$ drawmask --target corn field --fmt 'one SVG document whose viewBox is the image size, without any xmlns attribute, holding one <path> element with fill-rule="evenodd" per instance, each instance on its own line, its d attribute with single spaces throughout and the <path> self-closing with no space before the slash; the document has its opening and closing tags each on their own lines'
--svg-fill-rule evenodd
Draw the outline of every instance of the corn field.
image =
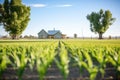
<svg viewBox="0 0 120 80">
<path fill-rule="evenodd" d="M 77 67 L 79 71 L 79 80 L 100 80 L 105 78 L 106 71 L 104 70 L 106 69 L 108 64 L 112 66 L 114 69 L 116 77 L 115 79 L 120 79 L 120 41 L 118 40 L 76 40 L 72 39 L 74 40 L 48 40 L 38 41 L 40 40 L 34 41 L 0 41 L 0 80 L 10 80 L 10 77 L 3 76 L 6 70 L 9 68 L 15 69 L 17 75 L 16 79 L 19 80 L 25 80 L 23 76 L 24 74 L 24 72 L 28 67 L 32 72 L 35 68 L 38 74 L 39 80 L 48 80 L 44 78 L 46 77 L 47 71 L 53 64 L 54 63 L 59 70 L 63 78 L 60 80 L 69 80 L 71 79 L 68 79 L 70 72 L 71 74 L 70 69 L 72 67 Z M 88 74 L 88 78 L 85 78 L 84 75 L 85 70 Z M 100 74 L 100 79 L 97 79 L 97 75 Z M 76 80 L 77 79 L 73 79 L 71 80 Z"/>
</svg>

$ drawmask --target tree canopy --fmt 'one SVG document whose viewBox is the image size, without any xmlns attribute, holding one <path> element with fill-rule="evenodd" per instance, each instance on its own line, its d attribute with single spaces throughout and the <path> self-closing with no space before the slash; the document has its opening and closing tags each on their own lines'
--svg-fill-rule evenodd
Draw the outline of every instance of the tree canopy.
<svg viewBox="0 0 120 80">
<path fill-rule="evenodd" d="M 6 31 L 10 34 L 10 36 L 14 39 L 18 37 L 19 37 L 20 33 L 21 35 L 22 33 L 25 29 L 27 26 L 30 19 L 29 16 L 30 18 L 30 7 L 25 6 L 27 5 L 22 4 L 22 1 L 20 0 L 5 0 L 3 4 L 4 12 L 4 14 L 2 15 L 4 27 Z"/>
<path fill-rule="evenodd" d="M 2 22 L 2 20 L 3 10 L 4 12 L 2 4 L 0 4 L 0 25 Z"/>
<path fill-rule="evenodd" d="M 92 13 L 87 15 L 87 18 L 90 22 L 90 29 L 91 31 L 99 34 L 99 39 L 103 39 L 102 38 L 103 33 L 105 33 L 109 27 L 111 25 L 112 25 L 115 20 L 115 18 L 112 18 L 112 14 L 109 10 L 103 11 L 102 9 L 98 12 L 92 12 Z"/>
</svg>

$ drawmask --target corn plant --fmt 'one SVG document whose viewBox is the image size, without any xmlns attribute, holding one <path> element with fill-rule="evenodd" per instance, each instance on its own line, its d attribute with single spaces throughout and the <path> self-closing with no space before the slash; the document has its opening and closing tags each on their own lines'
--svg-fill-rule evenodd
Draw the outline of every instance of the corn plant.
<svg viewBox="0 0 120 80">
<path fill-rule="evenodd" d="M 47 70 L 49 66 L 52 62 L 54 58 L 55 54 L 55 48 L 54 47 L 49 45 L 50 46 L 46 46 L 42 47 L 44 46 L 40 47 L 40 51 L 35 54 L 36 60 L 36 64 L 37 70 L 39 74 L 39 79 L 42 80 L 43 80 Z"/>
<path fill-rule="evenodd" d="M 70 57 L 70 61 L 72 61 L 71 65 L 72 64 L 74 66 L 78 65 L 80 72 L 80 78 L 82 78 L 82 76 L 84 68 L 82 64 L 82 62 L 84 62 L 83 54 L 81 52 L 79 48 L 71 47 L 69 46 L 69 49 L 68 46 L 67 46 Z M 73 61 L 74 59 L 74 63 Z"/>
<path fill-rule="evenodd" d="M 97 47 L 95 48 L 91 48 L 91 50 L 89 52 L 94 59 L 95 57 L 95 59 L 98 63 L 100 65 L 97 65 L 99 69 L 99 72 L 102 74 L 102 78 L 104 78 L 105 71 L 106 65 L 106 59 L 107 61 L 105 49 L 104 47 Z"/>
<path fill-rule="evenodd" d="M 82 73 L 85 68 L 88 72 L 91 80 L 94 80 L 97 74 L 97 72 L 100 72 L 102 74 L 102 78 L 103 78 L 105 73 L 106 63 L 111 63 L 115 68 L 117 72 L 117 76 L 118 75 L 120 74 L 120 41 L 118 40 L 95 40 L 89 41 L 91 40 L 62 40 L 65 42 L 61 42 L 60 40 L 59 44 L 55 44 L 54 45 L 55 41 L 52 42 L 48 41 L 42 42 L 44 41 L 27 41 L 25 42 L 23 41 L 0 41 L 0 78 L 2 78 L 3 71 L 6 69 L 8 64 L 10 64 L 14 67 L 12 68 L 17 68 L 17 73 L 19 80 L 21 80 L 25 69 L 26 65 L 29 65 L 30 69 L 33 70 L 33 67 L 36 65 L 37 70 L 39 74 L 40 80 L 43 80 L 48 68 L 51 64 L 54 60 L 60 70 L 62 75 L 64 78 L 64 80 L 66 80 L 69 73 L 69 62 L 73 60 L 74 62 L 75 60 L 75 65 L 73 66 L 79 66 L 80 72 L 80 77 L 82 77 Z M 106 45 L 109 45 L 107 48 Z M 57 50 L 56 47 L 56 46 L 58 46 Z M 58 42 L 57 39 L 56 42 Z M 5 43 L 3 44 L 2 42 L 3 42 Z"/>
<path fill-rule="evenodd" d="M 3 50 L 0 50 L 0 80 L 2 80 L 2 75 L 4 71 L 7 67 L 8 64 L 10 64 L 10 62 L 9 58 L 6 53 L 5 49 L 1 49 Z"/>
<path fill-rule="evenodd" d="M 28 54 L 28 64 L 31 70 L 33 70 L 33 68 L 35 65 L 36 59 L 35 55 L 37 52 L 39 48 L 35 46 L 30 46 L 26 49 L 26 53 Z"/>
<path fill-rule="evenodd" d="M 17 72 L 18 78 L 20 80 L 22 80 L 22 76 L 24 72 L 25 68 L 27 64 L 28 58 L 27 59 L 26 49 L 23 48 L 25 47 L 20 47 L 18 48 L 11 53 L 10 55 L 13 60 L 12 63 L 13 67 L 17 68 Z"/>
<path fill-rule="evenodd" d="M 67 52 L 64 45 L 63 44 L 59 42 L 59 43 L 58 47 L 59 45 L 58 49 L 59 47 L 58 51 L 58 55 L 56 56 L 59 57 L 54 59 L 57 65 L 60 70 L 62 75 L 64 78 L 64 80 L 67 80 L 67 77 L 69 73 L 69 68 L 68 70 L 69 66 L 69 61 Z"/>
<path fill-rule="evenodd" d="M 83 55 L 83 56 L 85 59 L 84 60 L 86 61 L 82 61 L 81 64 L 89 73 L 90 75 L 90 80 L 94 80 L 96 77 L 98 71 L 98 67 L 94 65 L 90 55 L 89 56 L 88 50 L 84 49 L 82 49 L 81 52 Z"/>
<path fill-rule="evenodd" d="M 114 48 L 116 49 L 115 51 L 113 47 L 113 49 L 109 48 L 108 54 L 106 55 L 107 57 L 107 62 L 110 62 L 114 67 L 115 65 L 115 67 L 117 71 L 117 75 L 120 76 L 120 48 Z"/>
<path fill-rule="evenodd" d="M 90 76 L 90 80 L 94 80 L 96 77 L 98 71 L 98 67 L 95 65 L 94 65 L 90 55 L 89 54 L 88 49 L 81 48 L 77 47 L 75 49 L 75 46 L 69 47 L 68 45 L 66 46 L 70 48 L 68 48 L 70 53 L 71 53 L 71 56 L 76 62 L 79 67 L 80 72 L 80 76 L 82 79 L 82 74 L 84 69 L 85 69 L 89 72 Z"/>
</svg>

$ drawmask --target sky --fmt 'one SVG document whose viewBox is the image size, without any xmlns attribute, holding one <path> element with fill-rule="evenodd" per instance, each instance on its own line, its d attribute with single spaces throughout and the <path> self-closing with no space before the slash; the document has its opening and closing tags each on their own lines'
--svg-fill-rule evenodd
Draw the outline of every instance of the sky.
<svg viewBox="0 0 120 80">
<path fill-rule="evenodd" d="M 40 30 L 42 29 L 47 30 L 45 31 L 56 29 L 54 30 L 59 30 L 64 34 L 65 34 L 69 37 L 73 37 L 75 33 L 79 37 L 95 37 L 99 35 L 90 31 L 90 24 L 88 20 L 86 18 L 87 15 L 92 13 L 93 12 L 99 12 L 100 9 L 106 10 L 110 10 L 112 14 L 113 17 L 117 19 L 116 20 L 103 35 L 104 37 L 108 37 L 109 35 L 114 36 L 120 36 L 120 8 L 119 10 L 120 4 L 120 0 L 22 0 L 23 4 L 24 4 L 31 7 L 31 12 L 30 19 L 31 19 L 28 24 L 27 28 L 25 30 L 22 34 L 23 36 L 26 35 L 32 35 L 37 36 L 38 32 L 42 31 Z M 7 35 L 7 34 L 4 30 L 2 26 L 0 28 L 0 35 Z M 2 3 L 3 1 L 4 0 L 0 0 Z"/>
</svg>

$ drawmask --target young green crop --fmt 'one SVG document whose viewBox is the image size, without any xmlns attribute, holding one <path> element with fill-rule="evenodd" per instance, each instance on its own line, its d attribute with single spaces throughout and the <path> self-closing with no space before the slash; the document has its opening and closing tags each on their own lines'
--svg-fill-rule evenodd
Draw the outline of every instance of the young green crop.
<svg viewBox="0 0 120 80">
<path fill-rule="evenodd" d="M 69 51 L 71 55 L 70 57 L 74 59 L 79 67 L 80 73 L 80 78 L 82 78 L 82 74 L 84 69 L 85 69 L 89 72 L 90 76 L 90 80 L 94 80 L 96 77 L 98 71 L 98 67 L 94 65 L 90 55 L 89 56 L 88 50 L 87 50 L 83 48 L 79 48 L 69 47 L 70 51 Z M 70 50 L 70 48 L 71 48 L 71 49 Z"/>
<path fill-rule="evenodd" d="M 97 47 L 93 48 L 90 48 L 89 52 L 91 56 L 91 57 L 95 59 L 97 63 L 95 64 L 100 64 L 96 66 L 98 66 L 98 71 L 102 74 L 102 78 L 104 78 L 105 70 L 107 62 L 106 60 L 107 60 L 105 49 L 105 47 Z"/>
<path fill-rule="evenodd" d="M 27 56 L 25 47 L 20 47 L 22 46 L 18 47 L 8 55 L 14 60 L 12 62 L 11 60 L 13 67 L 17 68 L 17 72 L 18 78 L 20 80 L 22 80 L 22 76 L 23 74 L 28 61 L 28 57 Z"/>
<path fill-rule="evenodd" d="M 74 59 L 77 63 L 79 67 L 81 75 L 82 73 L 83 67 L 88 71 L 90 75 L 90 79 L 93 80 L 94 80 L 97 74 L 97 72 L 101 72 L 102 74 L 102 78 L 104 78 L 105 70 L 107 63 L 113 64 L 113 65 L 116 69 L 118 71 L 117 75 L 119 76 L 120 69 L 119 65 L 120 67 L 120 41 L 116 40 L 118 41 L 111 40 L 107 41 L 109 40 L 105 40 L 99 41 L 100 40 L 92 41 L 86 41 L 88 40 L 78 41 L 80 40 L 71 41 L 67 40 L 69 41 L 64 41 L 64 43 L 67 48 L 67 49 L 71 55 L 71 58 Z M 108 49 L 110 48 L 111 50 Z"/>
<path fill-rule="evenodd" d="M 74 66 L 79 67 L 80 71 L 80 77 L 82 77 L 85 68 L 88 72 L 91 80 L 94 80 L 98 72 L 102 73 L 102 78 L 104 78 L 104 77 L 106 66 L 108 63 L 112 64 L 114 68 L 115 68 L 117 73 L 116 73 L 119 77 L 120 69 L 120 41 L 118 40 L 81 40 L 77 39 L 79 40 L 63 40 L 59 42 L 58 40 L 52 41 L 44 40 L 46 41 L 41 40 L 43 41 L 0 41 L 0 77 L 2 80 L 2 75 L 4 70 L 9 66 L 7 66 L 8 64 L 12 65 L 12 67 L 17 69 L 17 74 L 20 80 L 22 79 L 22 75 L 27 65 L 30 65 L 28 66 L 32 71 L 34 67 L 36 67 L 39 74 L 40 80 L 43 80 L 47 71 L 47 70 L 53 61 L 57 62 L 56 63 L 56 64 L 60 70 L 62 75 L 64 78 L 66 80 L 69 74 L 69 66 Z"/>
<path fill-rule="evenodd" d="M 14 42 L 14 43 L 9 42 L 9 43 L 4 44 L 6 43 L 3 44 L 5 45 L 0 45 L 1 46 L 3 47 L 0 47 L 0 64 L 1 62 L 0 67 L 0 72 L 2 77 L 2 74 L 5 69 L 6 68 L 7 68 L 8 61 L 9 61 L 11 66 L 17 70 L 18 79 L 21 80 L 22 80 L 22 76 L 27 65 L 29 65 L 29 66 L 32 70 L 34 66 L 37 65 L 38 65 L 37 68 L 38 72 L 41 73 L 39 69 L 39 68 L 43 68 L 41 67 L 44 66 L 44 65 L 40 66 L 39 63 L 40 59 L 41 61 L 41 56 L 44 56 L 45 57 L 42 57 L 43 61 L 42 65 L 43 64 L 45 64 L 46 67 L 46 64 L 48 68 L 48 65 L 52 62 L 52 58 L 53 60 L 54 58 L 55 53 L 53 51 L 55 50 L 55 46 L 56 46 L 58 45 L 53 45 L 52 46 L 53 42 L 42 42 L 44 43 L 38 42 L 33 43 L 27 42 L 20 42 L 22 44 L 17 43 L 19 42 Z M 38 58 L 36 58 L 36 54 L 38 55 L 37 57 L 39 57 L 40 55 L 39 61 Z M 46 71 L 46 68 L 42 69 L 42 70 Z M 40 49 L 44 48 L 43 49 L 43 50 Z M 43 77 L 45 76 L 44 74 Z M 43 55 L 42 53 L 43 51 Z M 1 76 L 0 78 L 2 78 Z M 38 54 L 39 53 L 41 54 Z M 40 77 L 41 79 L 41 76 Z"/>
<path fill-rule="evenodd" d="M 7 54 L 6 54 L 6 50 L 3 48 L 2 49 L 0 48 L 0 80 L 2 80 L 2 73 L 3 73 L 3 71 L 6 69 L 8 64 L 10 64 L 10 60 L 9 57 L 7 56 Z M 1 47 L 1 46 L 0 46 Z"/>
<path fill-rule="evenodd" d="M 54 60 L 56 63 L 61 72 L 61 73 L 64 78 L 64 80 L 67 80 L 67 77 L 69 73 L 69 68 L 68 70 L 69 66 L 69 61 L 68 54 L 66 50 L 64 44 L 63 46 L 62 42 L 59 42 L 58 47 L 59 45 L 58 49 L 57 53 L 58 51 L 57 58 L 54 59 Z"/>
<path fill-rule="evenodd" d="M 106 55 L 107 57 L 107 62 L 112 64 L 114 67 L 115 65 L 115 67 L 117 71 L 117 75 L 120 76 L 120 48 L 114 47 L 113 49 L 111 48 L 108 49 L 108 54 Z"/>
<path fill-rule="evenodd" d="M 43 80 L 45 75 L 48 68 L 52 62 L 55 56 L 55 47 L 50 45 L 46 45 L 48 46 L 44 46 L 40 47 L 40 48 L 39 52 L 35 53 L 36 62 L 37 72 L 38 70 L 40 80 Z"/>
</svg>

